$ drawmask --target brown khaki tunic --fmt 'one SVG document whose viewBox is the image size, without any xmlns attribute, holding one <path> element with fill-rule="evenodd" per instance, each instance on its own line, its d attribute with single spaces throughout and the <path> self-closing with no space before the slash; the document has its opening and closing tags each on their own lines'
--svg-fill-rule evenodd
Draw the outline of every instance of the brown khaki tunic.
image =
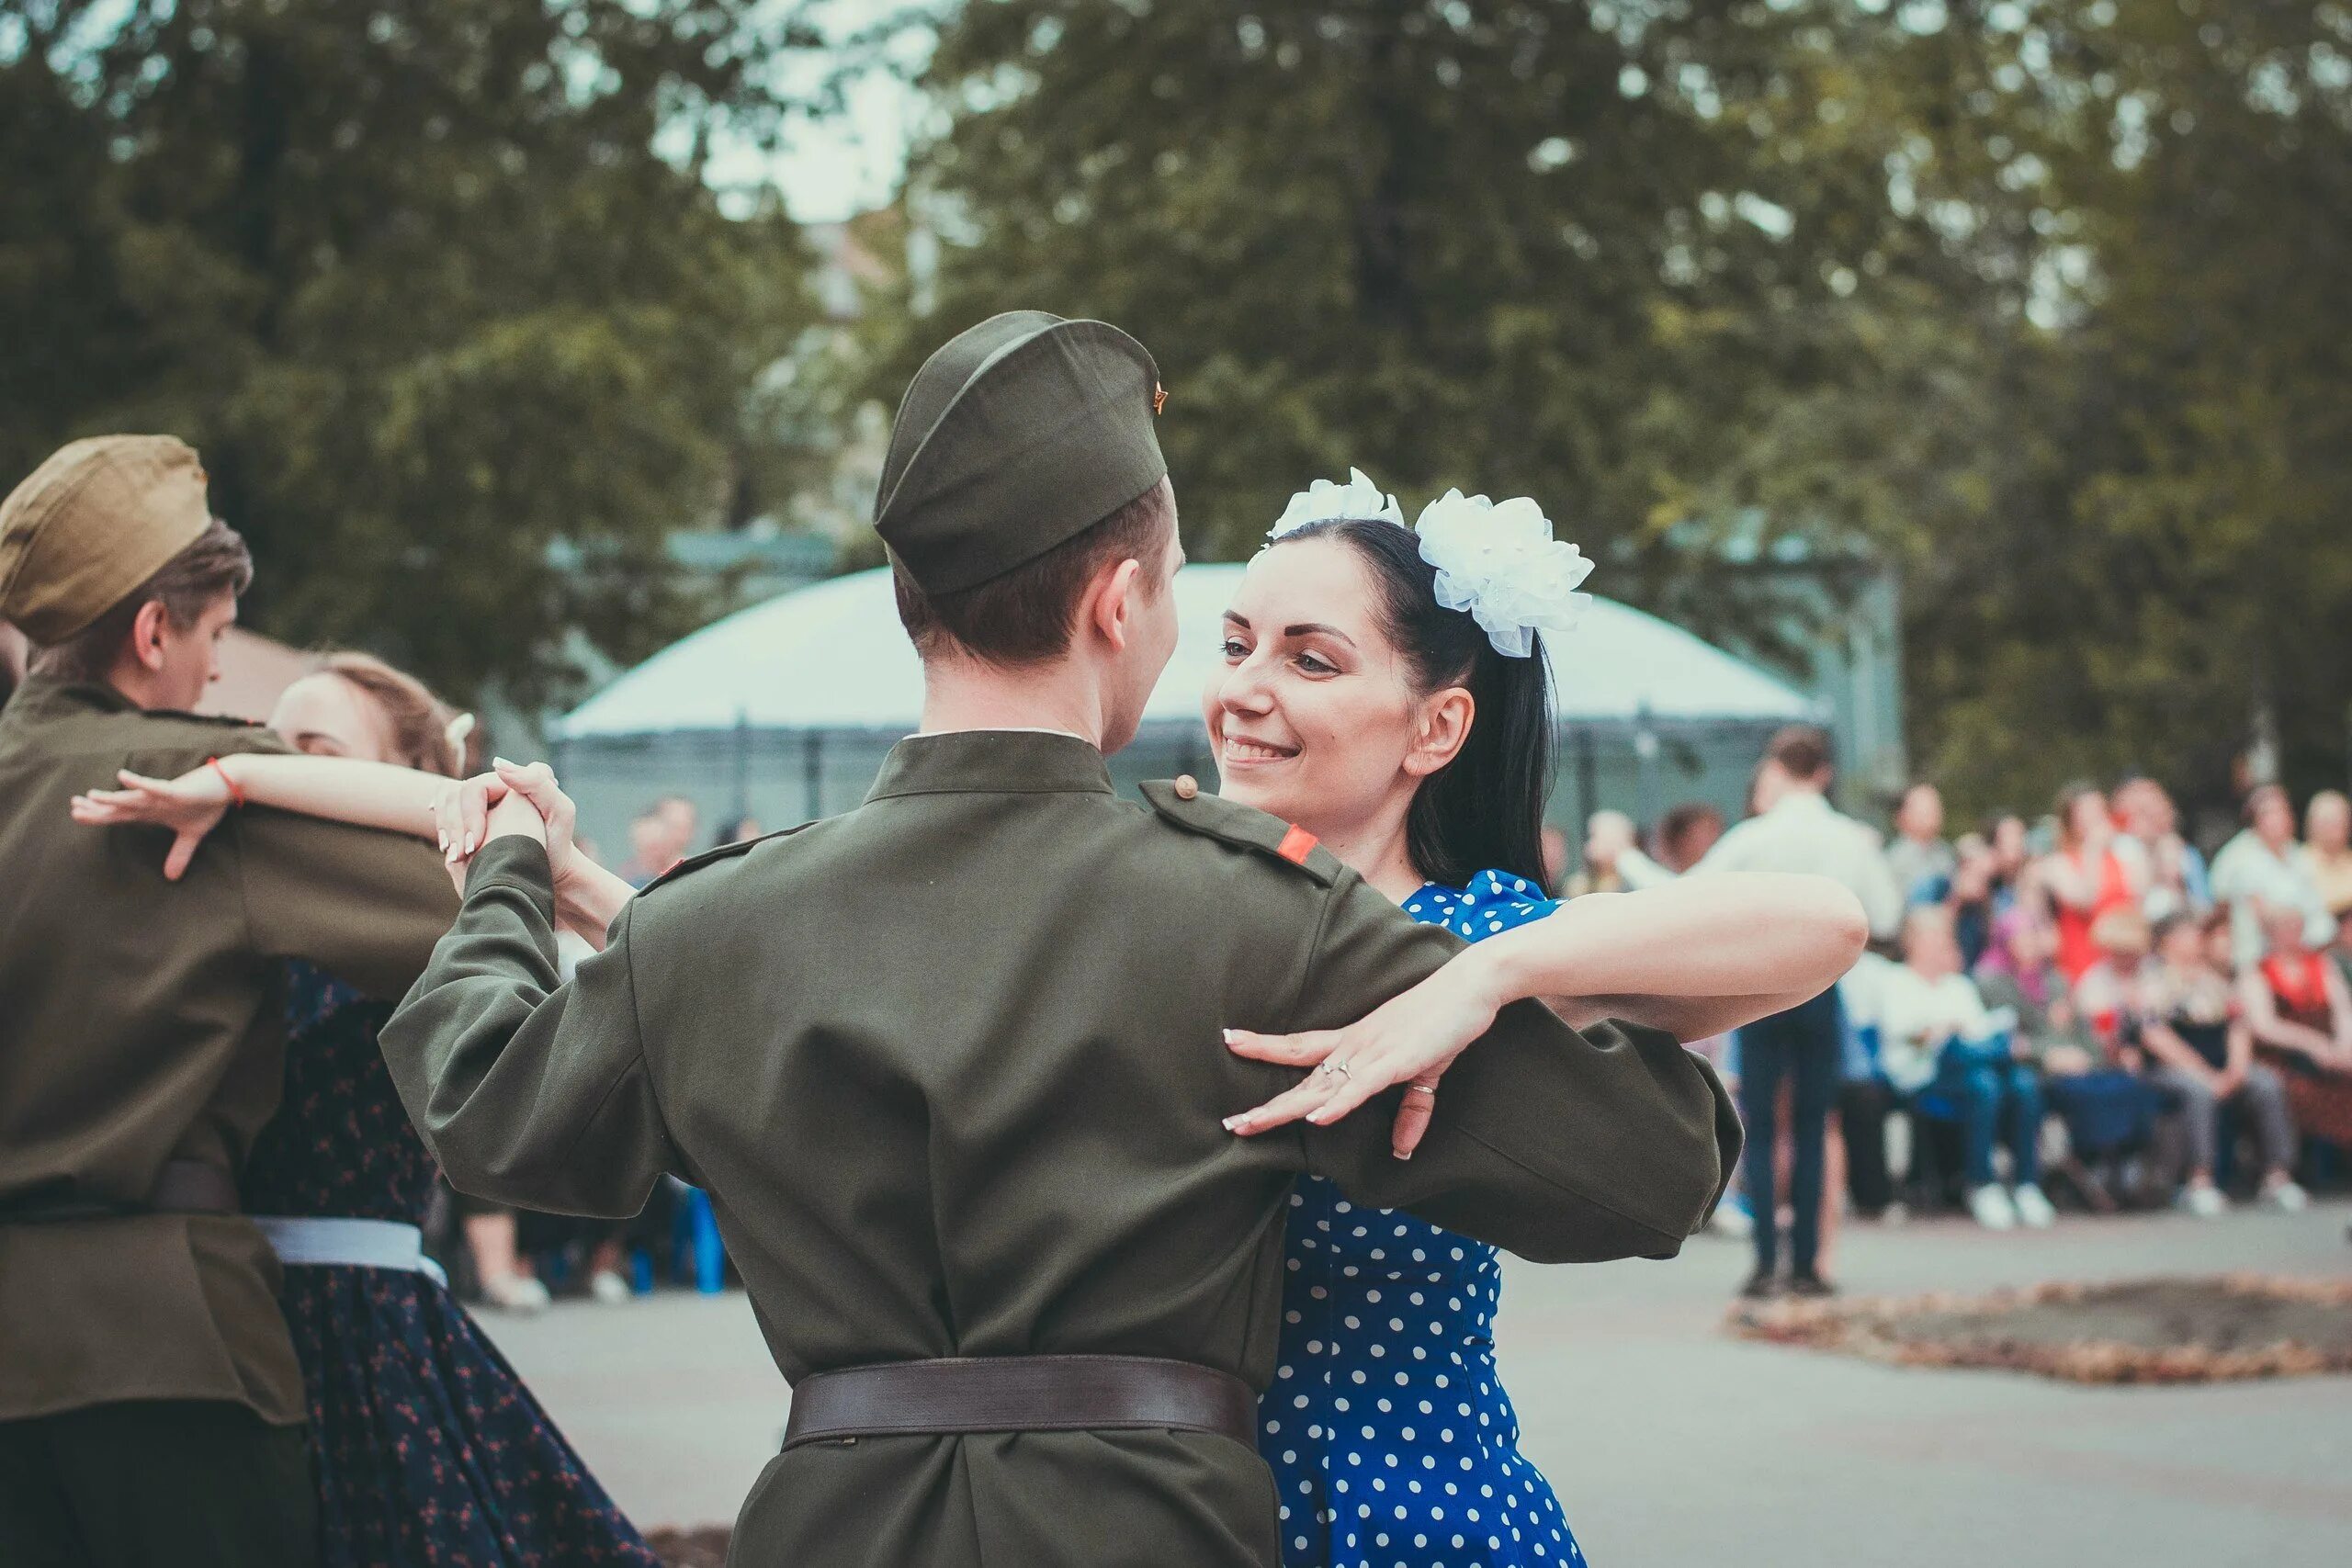
<svg viewBox="0 0 2352 1568">
<path fill-rule="evenodd" d="M 278 1264 L 253 1224 L 234 1215 L 130 1214 L 110 1218 L 12 1223 L 8 1213 L 67 1204 L 139 1205 L 168 1160 L 202 1160 L 234 1174 L 279 1098 L 285 1042 L 278 1000 L 283 959 L 308 958 L 374 995 L 395 996 L 419 973 L 457 903 L 429 844 L 256 808 L 229 814 L 176 886 L 164 881 L 162 829 L 91 829 L 70 821 L 67 802 L 78 790 L 112 786 L 118 768 L 171 777 L 221 753 L 285 750 L 268 731 L 230 721 L 139 710 L 114 691 L 35 676 L 0 711 L 0 1421 L 126 1400 L 220 1400 L 243 1404 L 276 1425 L 304 1419 L 303 1384 L 277 1305 Z"/>
<path fill-rule="evenodd" d="M 557 986 L 547 857 L 529 839 L 497 839 L 478 856 L 458 922 L 381 1038 L 405 1102 L 458 1187 L 488 1198 L 614 1216 L 635 1212 L 664 1170 L 707 1188 L 767 1340 L 785 1376 L 902 1359 L 1095 1352 L 1188 1359 L 1266 1385 L 1277 1343 L 1283 1220 L 1294 1179 L 1312 1170 L 1365 1203 L 1398 1207 L 1542 1261 L 1673 1256 L 1718 1196 L 1739 1133 L 1707 1066 L 1664 1034 L 1612 1025 L 1580 1035 L 1536 1004 L 1515 1004 L 1452 1068 L 1421 1153 L 1401 1163 L 1388 1150 L 1394 1095 L 1335 1126 L 1236 1139 L 1219 1123 L 1295 1081 L 1297 1073 L 1234 1057 L 1220 1042 L 1226 1025 L 1282 1032 L 1345 1023 L 1438 968 L 1462 944 L 1410 919 L 1320 849 L 1295 865 L 1276 852 L 1286 825 L 1242 807 L 1149 785 L 1150 808 L 1117 799 L 1094 748 L 1056 734 L 986 732 L 914 738 L 895 749 L 865 805 L 845 816 L 689 863 L 626 908 L 607 950 Z M 1148 1430 L 889 1437 L 804 1445 L 772 1461 L 741 1512 L 733 1562 L 790 1568 L 1278 1564 L 1272 1477 L 1253 1450 L 1221 1436 Z"/>
</svg>

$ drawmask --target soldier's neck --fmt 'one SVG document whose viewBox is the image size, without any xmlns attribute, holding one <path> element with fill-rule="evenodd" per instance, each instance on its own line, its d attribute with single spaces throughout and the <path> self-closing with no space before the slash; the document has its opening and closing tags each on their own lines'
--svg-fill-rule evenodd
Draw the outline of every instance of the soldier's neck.
<svg viewBox="0 0 2352 1568">
<path fill-rule="evenodd" d="M 921 730 L 926 734 L 979 730 L 1042 729 L 1069 733 L 1102 748 L 1108 725 L 1101 690 L 1083 673 L 1060 665 L 1036 673 L 1015 673 L 942 661 L 926 665 Z"/>
</svg>

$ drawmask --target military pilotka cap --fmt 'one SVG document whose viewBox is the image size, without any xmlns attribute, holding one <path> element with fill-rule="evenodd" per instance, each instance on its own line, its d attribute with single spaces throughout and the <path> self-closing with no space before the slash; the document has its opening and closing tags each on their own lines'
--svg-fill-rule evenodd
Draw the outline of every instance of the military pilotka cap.
<svg viewBox="0 0 2352 1568">
<path fill-rule="evenodd" d="M 1154 360 L 1135 338 L 1102 321 L 1066 320 L 1039 310 L 995 315 L 955 338 L 927 359 L 908 389 L 895 422 L 876 503 L 875 526 L 899 563 L 926 592 L 939 595 L 975 587 L 1040 557 L 1153 488 L 1168 472 L 1152 426 L 1162 395 Z"/>
<path fill-rule="evenodd" d="M 195 450 L 175 438 L 153 435 L 107 435 L 74 441 L 52 455 L 0 503 L 0 618 L 12 622 L 36 645 L 55 645 L 83 630 L 130 594 L 206 531 L 210 520 L 205 473 Z"/>
</svg>

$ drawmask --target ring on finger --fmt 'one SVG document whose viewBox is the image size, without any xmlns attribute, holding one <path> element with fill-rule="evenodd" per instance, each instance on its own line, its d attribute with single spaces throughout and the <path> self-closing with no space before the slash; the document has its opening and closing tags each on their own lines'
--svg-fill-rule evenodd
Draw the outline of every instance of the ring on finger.
<svg viewBox="0 0 2352 1568">
<path fill-rule="evenodd" d="M 1437 1089 L 1432 1086 L 1428 1086 L 1418 1084 L 1408 1085 L 1407 1093 L 1416 1093 L 1431 1098 L 1436 1097 Z"/>
<path fill-rule="evenodd" d="M 1330 1073 L 1352 1080 L 1352 1075 L 1347 1062 L 1328 1062 L 1326 1065 Z"/>
</svg>

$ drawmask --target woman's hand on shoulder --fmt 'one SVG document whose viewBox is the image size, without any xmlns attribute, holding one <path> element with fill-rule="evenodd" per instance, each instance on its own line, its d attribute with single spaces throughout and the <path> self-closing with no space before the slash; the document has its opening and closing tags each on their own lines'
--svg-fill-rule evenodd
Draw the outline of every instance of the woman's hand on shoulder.
<svg viewBox="0 0 2352 1568">
<path fill-rule="evenodd" d="M 1302 1119 L 1319 1126 L 1336 1122 L 1375 1096 L 1400 1084 L 1408 1088 L 1392 1129 L 1392 1152 L 1400 1159 L 1409 1158 L 1427 1130 L 1439 1080 L 1459 1054 L 1490 1027 L 1505 998 L 1489 969 L 1470 947 L 1434 973 L 1351 1025 L 1337 1029 L 1273 1036 L 1238 1029 L 1226 1031 L 1227 1044 L 1237 1055 L 1312 1070 L 1291 1090 L 1224 1123 L 1236 1135 L 1250 1136 Z"/>
<path fill-rule="evenodd" d="M 74 796 L 68 807 L 74 822 L 86 826 L 154 825 L 171 829 L 176 836 L 163 867 L 166 880 L 176 881 L 183 876 L 198 847 L 221 819 L 232 802 L 229 782 L 218 767 L 209 764 L 170 780 L 158 780 L 123 769 L 117 773 L 121 789 L 91 791 Z"/>
</svg>

